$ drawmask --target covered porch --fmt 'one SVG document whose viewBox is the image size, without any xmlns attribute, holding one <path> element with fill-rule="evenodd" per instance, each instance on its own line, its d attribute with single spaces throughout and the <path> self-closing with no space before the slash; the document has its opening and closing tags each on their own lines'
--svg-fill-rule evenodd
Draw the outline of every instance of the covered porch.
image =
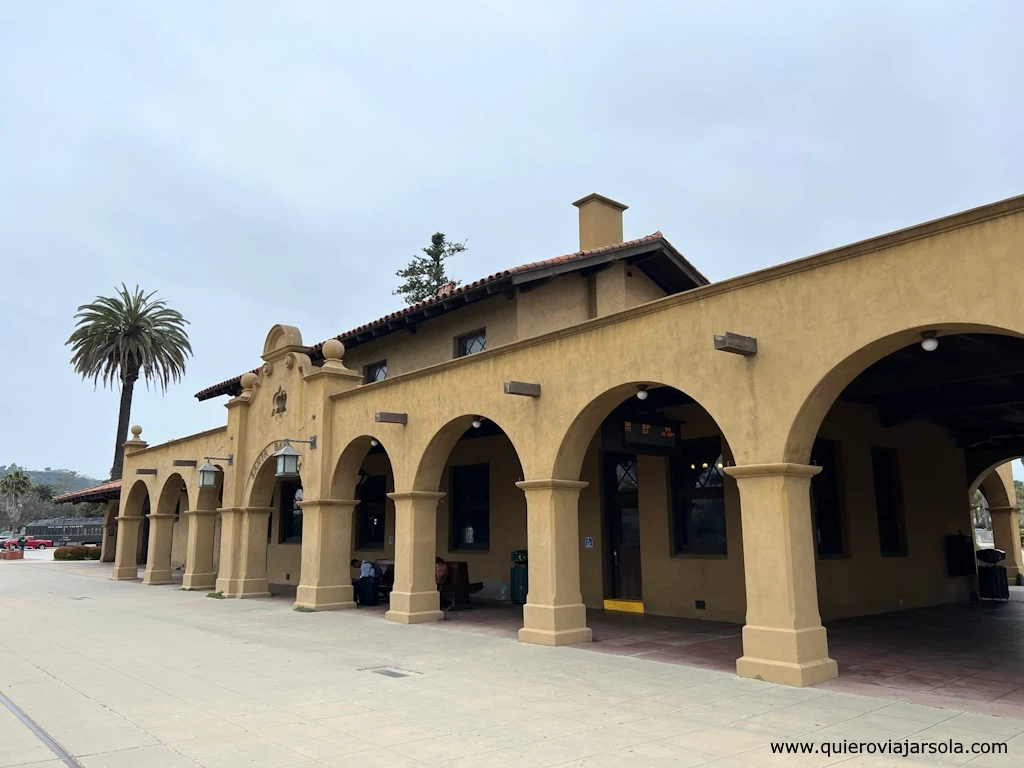
<svg viewBox="0 0 1024 768">
<path fill-rule="evenodd" d="M 1024 647 L 1019 640 L 1024 634 L 1024 587 L 1011 587 L 1011 601 L 983 601 L 978 604 L 953 604 L 825 622 L 831 656 L 839 664 L 840 678 L 818 684 L 823 688 L 858 695 L 882 697 L 933 707 L 961 709 L 1005 717 L 1024 718 Z M 741 624 L 588 609 L 587 622 L 593 633 L 593 642 L 571 646 L 581 651 L 613 654 L 666 663 L 731 672 L 735 670 L 735 659 L 742 654 Z M 521 605 L 477 600 L 471 609 L 446 612 L 438 626 L 445 630 L 491 635 L 515 641 L 523 622 Z M 384 614 L 386 603 L 358 610 Z"/>
</svg>

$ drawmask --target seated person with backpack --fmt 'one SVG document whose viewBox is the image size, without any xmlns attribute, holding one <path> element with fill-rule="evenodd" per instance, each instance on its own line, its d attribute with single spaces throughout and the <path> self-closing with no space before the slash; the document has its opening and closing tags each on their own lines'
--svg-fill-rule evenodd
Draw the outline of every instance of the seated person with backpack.
<svg viewBox="0 0 1024 768">
<path fill-rule="evenodd" d="M 360 605 L 369 606 L 378 605 L 379 600 L 378 595 L 380 582 L 383 572 L 373 561 L 353 559 L 349 562 L 351 567 L 359 569 L 359 578 L 352 580 L 355 601 Z"/>
</svg>

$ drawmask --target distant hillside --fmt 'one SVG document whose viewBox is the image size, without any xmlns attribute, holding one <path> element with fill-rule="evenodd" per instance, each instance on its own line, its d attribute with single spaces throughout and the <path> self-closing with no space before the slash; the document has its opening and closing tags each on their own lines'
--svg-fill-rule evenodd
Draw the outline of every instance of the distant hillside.
<svg viewBox="0 0 1024 768">
<path fill-rule="evenodd" d="M 52 469 L 48 467 L 42 470 L 30 470 L 13 463 L 7 467 L 0 465 L 0 477 L 16 469 L 21 469 L 29 475 L 34 483 L 51 485 L 57 494 L 66 493 L 95 485 L 101 482 L 100 480 L 65 469 Z"/>
</svg>

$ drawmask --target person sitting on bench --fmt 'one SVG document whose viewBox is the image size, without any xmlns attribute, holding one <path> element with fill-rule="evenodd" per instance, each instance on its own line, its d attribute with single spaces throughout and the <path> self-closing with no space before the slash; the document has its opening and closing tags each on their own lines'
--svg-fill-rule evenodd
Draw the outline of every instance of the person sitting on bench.
<svg viewBox="0 0 1024 768">
<path fill-rule="evenodd" d="M 351 559 L 350 567 L 359 569 L 359 579 L 352 579 L 355 601 L 361 605 L 378 605 L 378 593 L 380 580 L 383 574 L 379 566 L 371 561 L 365 560 Z"/>
<path fill-rule="evenodd" d="M 443 592 L 443 587 L 447 582 L 449 573 L 449 569 L 444 559 L 440 557 L 435 557 L 435 582 L 439 592 Z M 443 602 L 443 594 L 442 596 L 442 604 Z"/>
<path fill-rule="evenodd" d="M 435 582 L 439 589 L 447 580 L 449 571 L 448 567 L 443 558 L 439 557 L 435 557 Z"/>
</svg>

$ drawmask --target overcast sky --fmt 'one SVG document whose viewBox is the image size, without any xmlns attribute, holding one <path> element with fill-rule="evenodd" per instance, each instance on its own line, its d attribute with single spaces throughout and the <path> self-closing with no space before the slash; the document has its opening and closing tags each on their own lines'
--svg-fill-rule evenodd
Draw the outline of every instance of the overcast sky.
<svg viewBox="0 0 1024 768">
<path fill-rule="evenodd" d="M 0 463 L 72 468 L 103 479 L 110 469 L 118 396 L 76 378 L 64 346 L 77 306 L 123 282 L 156 291 L 188 318 L 195 353 L 185 380 L 164 397 L 137 388 L 132 417 L 151 444 L 225 423 L 224 398 L 197 404 L 194 392 L 257 365 L 264 337 L 275 322 L 297 325 L 311 344 L 399 308 L 394 274 L 436 229 L 469 243 L 470 251 L 450 264 L 462 280 L 577 249 L 575 199 L 594 190 L 627 203 L 626 237 L 661 231 L 714 281 L 1024 192 L 1024 105 L 1022 93 L 1024 2 L 901 2 L 458 2 L 32 2 L 0 2 L 0 254 L 2 258 Z"/>
</svg>

